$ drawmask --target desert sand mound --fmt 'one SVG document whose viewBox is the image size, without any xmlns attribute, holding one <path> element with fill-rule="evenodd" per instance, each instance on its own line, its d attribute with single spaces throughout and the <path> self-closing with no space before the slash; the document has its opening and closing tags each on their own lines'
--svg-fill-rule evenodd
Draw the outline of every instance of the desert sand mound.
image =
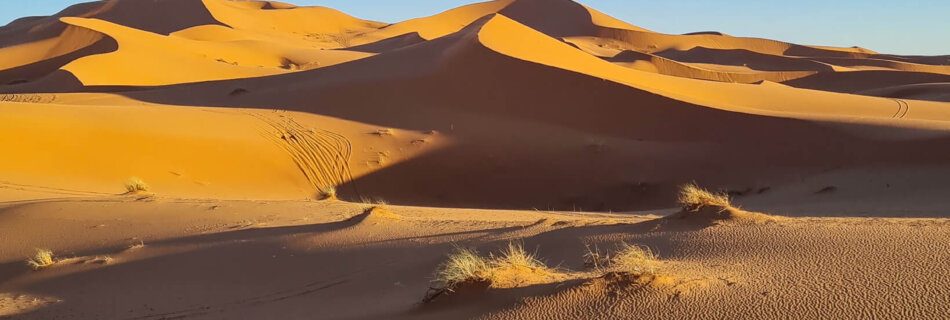
<svg viewBox="0 0 950 320">
<path fill-rule="evenodd" d="M 946 179 L 950 179 L 950 58 L 881 54 L 865 48 L 816 46 L 706 32 L 672 35 L 643 29 L 569 0 L 500 0 L 471 4 L 431 16 L 389 24 L 361 19 L 333 9 L 266 1 L 190 0 L 110 0 L 75 5 L 53 16 L 22 18 L 0 28 L 0 275 L 0 318 L 254 319 L 367 318 L 407 319 L 664 318 L 940 318 L 949 313 L 945 292 L 950 290 Z"/>
<path fill-rule="evenodd" d="M 950 117 L 950 110 L 936 102 L 897 103 L 893 100 L 798 89 L 789 86 L 730 83 L 737 82 L 779 81 L 801 75 L 755 71 L 748 74 L 710 70 L 632 50 L 616 59 L 650 58 L 657 71 L 632 69 L 580 50 L 502 14 L 490 14 L 451 34 L 415 44 L 400 37 L 375 43 L 385 52 L 375 55 L 342 50 L 314 50 L 316 60 L 333 52 L 353 61 L 309 70 L 289 60 L 281 47 L 243 40 L 239 46 L 202 39 L 239 31 L 213 25 L 184 31 L 180 36 L 162 36 L 93 19 L 63 18 L 67 21 L 102 33 L 124 44 L 119 51 L 74 60 L 46 79 L 5 87 L 9 91 L 121 91 L 123 96 L 150 103 L 192 106 L 287 109 L 341 118 L 382 128 L 402 128 L 420 138 L 365 134 L 347 137 L 354 146 L 383 143 L 393 148 L 361 151 L 366 162 L 349 166 L 355 178 L 315 181 L 313 195 L 332 184 L 343 185 L 342 199 L 375 196 L 406 203 L 463 206 L 587 208 L 616 210 L 654 208 L 670 199 L 660 195 L 682 182 L 698 179 L 739 185 L 788 177 L 788 167 L 807 175 L 821 165 L 866 161 L 925 161 L 937 157 L 925 143 L 893 143 L 946 137 L 942 120 Z M 151 57 L 152 63 L 99 72 L 97 65 L 127 63 L 135 57 Z M 749 168 L 758 174 L 731 174 L 709 169 L 724 166 Z M 656 163 L 659 170 L 652 173 L 623 163 Z M 566 161 L 541 163 L 524 160 L 540 156 L 556 156 Z M 555 184 L 534 178 L 554 172 L 564 180 Z M 415 176 L 412 191 L 391 182 Z M 321 180 L 307 168 L 327 165 L 305 165 L 299 170 L 311 181 Z M 562 14 L 574 4 L 551 6 L 552 14 Z M 457 14 L 499 3 L 493 2 L 452 12 Z M 154 87 L 141 86 L 198 81 L 202 83 Z M 446 188 L 447 183 L 464 178 L 468 183 Z M 611 170 L 575 170 L 592 166 Z M 427 152 L 442 142 L 447 148 Z M 821 76 L 825 71 L 798 71 Z M 540 190 L 528 195 L 515 190 Z M 325 152 L 315 147 L 317 160 Z M 494 130 L 479 130 L 488 123 Z M 254 78 L 212 81 L 208 79 Z"/>
<path fill-rule="evenodd" d="M 891 87 L 878 88 L 859 92 L 857 94 L 883 97 L 922 100 L 948 102 L 950 102 L 950 83 L 923 83 L 919 84 L 900 85 Z"/>
</svg>

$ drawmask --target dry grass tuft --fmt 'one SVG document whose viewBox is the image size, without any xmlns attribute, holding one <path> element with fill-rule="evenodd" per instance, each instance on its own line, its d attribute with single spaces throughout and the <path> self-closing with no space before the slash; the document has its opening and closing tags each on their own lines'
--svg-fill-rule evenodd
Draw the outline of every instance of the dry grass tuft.
<svg viewBox="0 0 950 320">
<path fill-rule="evenodd" d="M 557 272 L 549 268 L 534 255 L 526 252 L 520 243 L 510 243 L 497 254 L 491 254 L 487 257 L 480 256 L 476 251 L 471 249 L 458 248 L 436 269 L 434 282 L 438 285 L 432 288 L 424 301 L 429 301 L 446 292 L 453 292 L 464 285 L 471 284 L 484 284 L 494 287 L 513 287 L 546 280 L 556 276 Z"/>
<path fill-rule="evenodd" d="M 372 133 L 379 136 L 391 136 L 395 135 L 395 130 L 390 128 L 387 128 L 383 129 L 379 129 Z"/>
<path fill-rule="evenodd" d="M 107 264 L 114 262 L 114 258 L 110 256 L 97 256 L 87 261 L 88 263 Z"/>
<path fill-rule="evenodd" d="M 365 211 L 364 214 L 363 221 L 375 223 L 379 223 L 389 221 L 397 220 L 401 220 L 404 218 L 397 214 L 393 213 L 384 206 L 373 206 Z"/>
<path fill-rule="evenodd" d="M 586 246 L 587 252 L 584 254 L 583 259 L 585 267 L 596 270 L 603 270 L 611 264 L 610 253 L 608 250 L 602 252 L 596 245 L 592 250 L 590 245 Z"/>
<path fill-rule="evenodd" d="M 148 192 L 150 188 L 144 181 L 136 177 L 132 177 L 128 179 L 125 185 L 128 193 L 135 193 Z"/>
<path fill-rule="evenodd" d="M 39 270 L 53 265 L 55 262 L 53 258 L 53 254 L 51 250 L 43 249 L 38 249 L 34 256 L 26 260 L 27 264 L 35 270 Z"/>
<path fill-rule="evenodd" d="M 448 255 L 447 260 L 440 265 L 435 274 L 435 281 L 445 290 L 451 291 L 455 288 L 466 283 L 473 283 L 490 281 L 493 272 L 492 263 L 487 259 L 478 255 L 477 251 L 471 249 L 456 247 L 455 251 Z"/>
<path fill-rule="evenodd" d="M 611 267 L 618 271 L 638 275 L 655 275 L 657 270 L 658 265 L 656 256 L 648 247 L 632 245 L 625 243 L 621 243 L 616 254 L 611 260 Z"/>
<path fill-rule="evenodd" d="M 587 252 L 584 256 L 585 267 L 601 272 L 618 273 L 616 272 L 640 276 L 643 275 L 655 275 L 659 264 L 656 256 L 648 247 L 644 246 L 631 245 L 624 242 L 621 242 L 613 254 L 608 250 L 601 251 L 597 246 L 592 250 L 588 245 Z"/>
<path fill-rule="evenodd" d="M 390 204 L 382 198 L 374 197 L 366 197 L 364 196 L 360 198 L 361 202 L 361 203 L 370 205 L 381 206 L 385 206 Z"/>
<path fill-rule="evenodd" d="M 509 242 L 506 248 L 501 251 L 500 255 L 496 257 L 493 254 L 491 264 L 496 268 L 521 267 L 533 269 L 545 270 L 549 269 L 533 254 L 530 254 L 525 251 L 522 244 L 519 243 Z"/>
<path fill-rule="evenodd" d="M 321 200 L 336 200 L 337 198 L 337 190 L 335 186 L 328 186 L 330 187 L 325 187 L 325 189 L 320 191 L 320 196 Z"/>
<path fill-rule="evenodd" d="M 705 207 L 714 207 L 727 208 L 731 206 L 729 197 L 727 194 L 720 192 L 714 193 L 702 188 L 701 188 L 694 183 L 690 183 L 685 185 L 681 186 L 677 201 L 681 206 L 684 211 L 695 212 Z"/>
</svg>

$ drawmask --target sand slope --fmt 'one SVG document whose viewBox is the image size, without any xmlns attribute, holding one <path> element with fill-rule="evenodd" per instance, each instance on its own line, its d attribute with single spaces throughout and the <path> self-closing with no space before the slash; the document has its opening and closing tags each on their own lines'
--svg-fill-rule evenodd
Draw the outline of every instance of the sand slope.
<svg viewBox="0 0 950 320">
<path fill-rule="evenodd" d="M 472 4 L 427 17 L 389 24 L 360 19 L 332 9 L 265 1 L 187 0 L 112 0 L 76 5 L 50 17 L 27 17 L 0 28 L 0 286 L 0 316 L 27 319 L 364 319 L 815 318 L 831 317 L 942 319 L 948 312 L 950 238 L 945 201 L 950 157 L 950 61 L 946 57 L 884 55 L 868 49 L 815 46 L 705 32 L 673 35 L 646 30 L 569 0 L 501 0 Z M 513 240 L 557 271 L 506 269 L 494 285 L 465 287 L 424 304 L 434 271 L 455 245 L 495 254 Z M 613 248 L 621 242 L 646 246 L 658 254 L 660 276 L 634 279 L 585 267 L 587 248 Z M 709 208 L 691 213 L 674 208 L 679 185 L 690 182 L 729 194 L 737 208 Z M 58 263 L 36 272 L 23 263 L 38 248 L 52 250 Z M 130 191 L 129 182 L 138 180 L 149 187 Z"/>
<path fill-rule="evenodd" d="M 328 318 L 488 318 L 495 319 L 620 317 L 743 317 L 782 318 L 790 314 L 814 319 L 829 315 L 935 319 L 946 313 L 947 268 L 940 262 L 948 257 L 946 220 L 839 218 L 790 219 L 763 225 L 734 225 L 703 228 L 690 223 L 669 222 L 657 229 L 655 218 L 641 216 L 543 212 L 455 210 L 389 207 L 390 216 L 362 217 L 367 206 L 303 202 L 262 203 L 159 199 L 141 202 L 89 198 L 80 200 L 27 203 L 5 207 L 0 213 L 3 231 L 13 239 L 4 243 L 2 290 L 27 293 L 36 298 L 35 307 L 14 298 L 2 301 L 30 311 L 17 317 L 25 319 L 93 317 L 158 319 L 164 317 L 253 319 L 278 315 L 284 318 L 306 319 L 318 312 Z M 454 242 L 493 251 L 510 239 L 520 239 L 550 265 L 583 272 L 576 279 L 562 283 L 499 290 L 466 292 L 425 305 L 419 304 L 433 270 Z M 669 286 L 627 288 L 583 271 L 584 244 L 608 247 L 620 240 L 644 244 L 659 252 L 665 271 L 677 277 Z M 38 242 L 72 261 L 41 272 L 26 271 L 19 260 Z M 18 232 L 41 220 L 49 227 L 38 233 Z M 105 254 L 114 259 L 108 264 L 84 262 Z M 78 220 L 69 210 L 90 211 Z M 127 249 L 142 240 L 144 248 Z M 129 211 L 142 217 L 129 220 Z"/>
</svg>

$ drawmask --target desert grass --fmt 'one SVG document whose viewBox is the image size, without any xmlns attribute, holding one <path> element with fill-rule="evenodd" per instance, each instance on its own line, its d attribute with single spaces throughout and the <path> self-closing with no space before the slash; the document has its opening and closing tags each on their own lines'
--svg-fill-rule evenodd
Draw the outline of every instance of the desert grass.
<svg viewBox="0 0 950 320">
<path fill-rule="evenodd" d="M 385 199 L 377 197 L 370 197 L 362 196 L 359 201 L 363 204 L 371 205 L 379 207 L 383 207 L 389 205 L 389 204 Z"/>
<path fill-rule="evenodd" d="M 133 193 L 148 192 L 150 188 L 144 181 L 136 177 L 132 177 L 128 179 L 125 185 L 126 189 L 129 193 Z"/>
<path fill-rule="evenodd" d="M 730 200 L 728 195 L 722 192 L 711 192 L 698 186 L 694 183 L 690 183 L 680 187 L 680 189 L 677 201 L 684 211 L 691 212 L 695 212 L 705 207 L 712 207 L 727 208 L 731 206 Z"/>
<path fill-rule="evenodd" d="M 31 257 L 26 260 L 27 264 L 35 270 L 39 270 L 53 265 L 55 262 L 53 258 L 53 254 L 51 250 L 43 249 L 37 249 L 37 252 Z"/>
<path fill-rule="evenodd" d="M 320 192 L 320 196 L 321 200 L 336 200 L 337 198 L 337 188 L 334 186 L 328 186 L 330 187 L 326 187 Z"/>
<path fill-rule="evenodd" d="M 659 264 L 656 256 L 649 247 L 635 245 L 631 245 L 625 242 L 621 242 L 611 255 L 610 249 L 601 251 L 596 245 L 592 250 L 589 245 L 583 258 L 585 266 L 598 272 L 616 272 L 637 275 L 652 275 L 656 274 Z"/>
<path fill-rule="evenodd" d="M 598 270 L 598 271 L 606 269 L 611 263 L 610 253 L 609 250 L 601 251 L 599 247 L 595 245 L 593 249 L 588 245 L 586 247 L 587 252 L 583 256 L 584 265 L 589 269 Z"/>
<path fill-rule="evenodd" d="M 391 136 L 395 135 L 395 130 L 389 128 L 385 128 L 383 129 L 379 129 L 372 133 L 379 136 Z"/>
<path fill-rule="evenodd" d="M 451 291 L 463 284 L 469 283 L 486 282 L 491 280 L 494 269 L 491 259 L 480 256 L 476 250 L 466 248 L 456 247 L 454 251 L 448 255 L 447 260 L 440 265 L 435 274 L 435 280 L 441 288 Z"/>
<path fill-rule="evenodd" d="M 105 264 L 109 264 L 115 261 L 115 259 L 110 256 L 97 256 L 87 261 L 88 263 Z"/>
<path fill-rule="evenodd" d="M 548 267 L 533 254 L 527 252 L 521 243 L 511 242 L 496 254 L 491 252 L 486 258 L 473 249 L 457 247 L 437 269 L 435 273 L 433 282 L 438 285 L 431 287 L 423 302 L 429 302 L 441 295 L 448 292 L 453 292 L 465 285 L 481 283 L 492 287 L 496 285 L 507 286 L 514 286 L 542 279 L 557 274 L 556 270 Z"/>
<path fill-rule="evenodd" d="M 644 246 L 631 245 L 624 242 L 620 244 L 615 256 L 610 259 L 612 268 L 617 271 L 638 275 L 655 275 L 658 268 L 658 262 L 657 257 L 648 247 Z"/>
<path fill-rule="evenodd" d="M 491 263 L 495 269 L 510 267 L 520 267 L 539 270 L 548 270 L 547 266 L 536 257 L 536 256 L 525 251 L 522 244 L 513 242 L 509 242 L 507 246 L 503 249 L 498 256 L 491 255 Z"/>
</svg>

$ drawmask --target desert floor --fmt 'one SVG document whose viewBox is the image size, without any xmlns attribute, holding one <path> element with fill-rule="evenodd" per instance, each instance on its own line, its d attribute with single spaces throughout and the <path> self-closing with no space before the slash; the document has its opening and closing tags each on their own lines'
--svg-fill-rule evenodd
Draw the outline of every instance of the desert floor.
<svg viewBox="0 0 950 320">
<path fill-rule="evenodd" d="M 114 0 L 74 5 L 53 16 L 22 18 L 0 28 L 0 318 L 27 319 L 581 319 L 601 318 L 736 319 L 945 319 L 950 316 L 950 140 L 950 56 L 899 56 L 864 49 L 801 45 L 708 32 L 672 36 L 640 28 L 569 0 L 499 0 L 465 6 L 432 16 L 390 24 L 359 19 L 333 9 L 254 1 L 196 0 Z M 484 279 L 446 287 L 436 273 L 451 254 L 466 247 L 493 259 L 511 245 L 519 246 L 545 266 L 513 266 Z M 649 273 L 590 267 L 590 253 L 635 244 L 656 254 Z M 730 196 L 731 203 L 690 210 L 677 204 L 680 187 L 689 183 Z M 52 253 L 49 265 L 32 266 L 25 262 L 44 249 Z"/>
</svg>

